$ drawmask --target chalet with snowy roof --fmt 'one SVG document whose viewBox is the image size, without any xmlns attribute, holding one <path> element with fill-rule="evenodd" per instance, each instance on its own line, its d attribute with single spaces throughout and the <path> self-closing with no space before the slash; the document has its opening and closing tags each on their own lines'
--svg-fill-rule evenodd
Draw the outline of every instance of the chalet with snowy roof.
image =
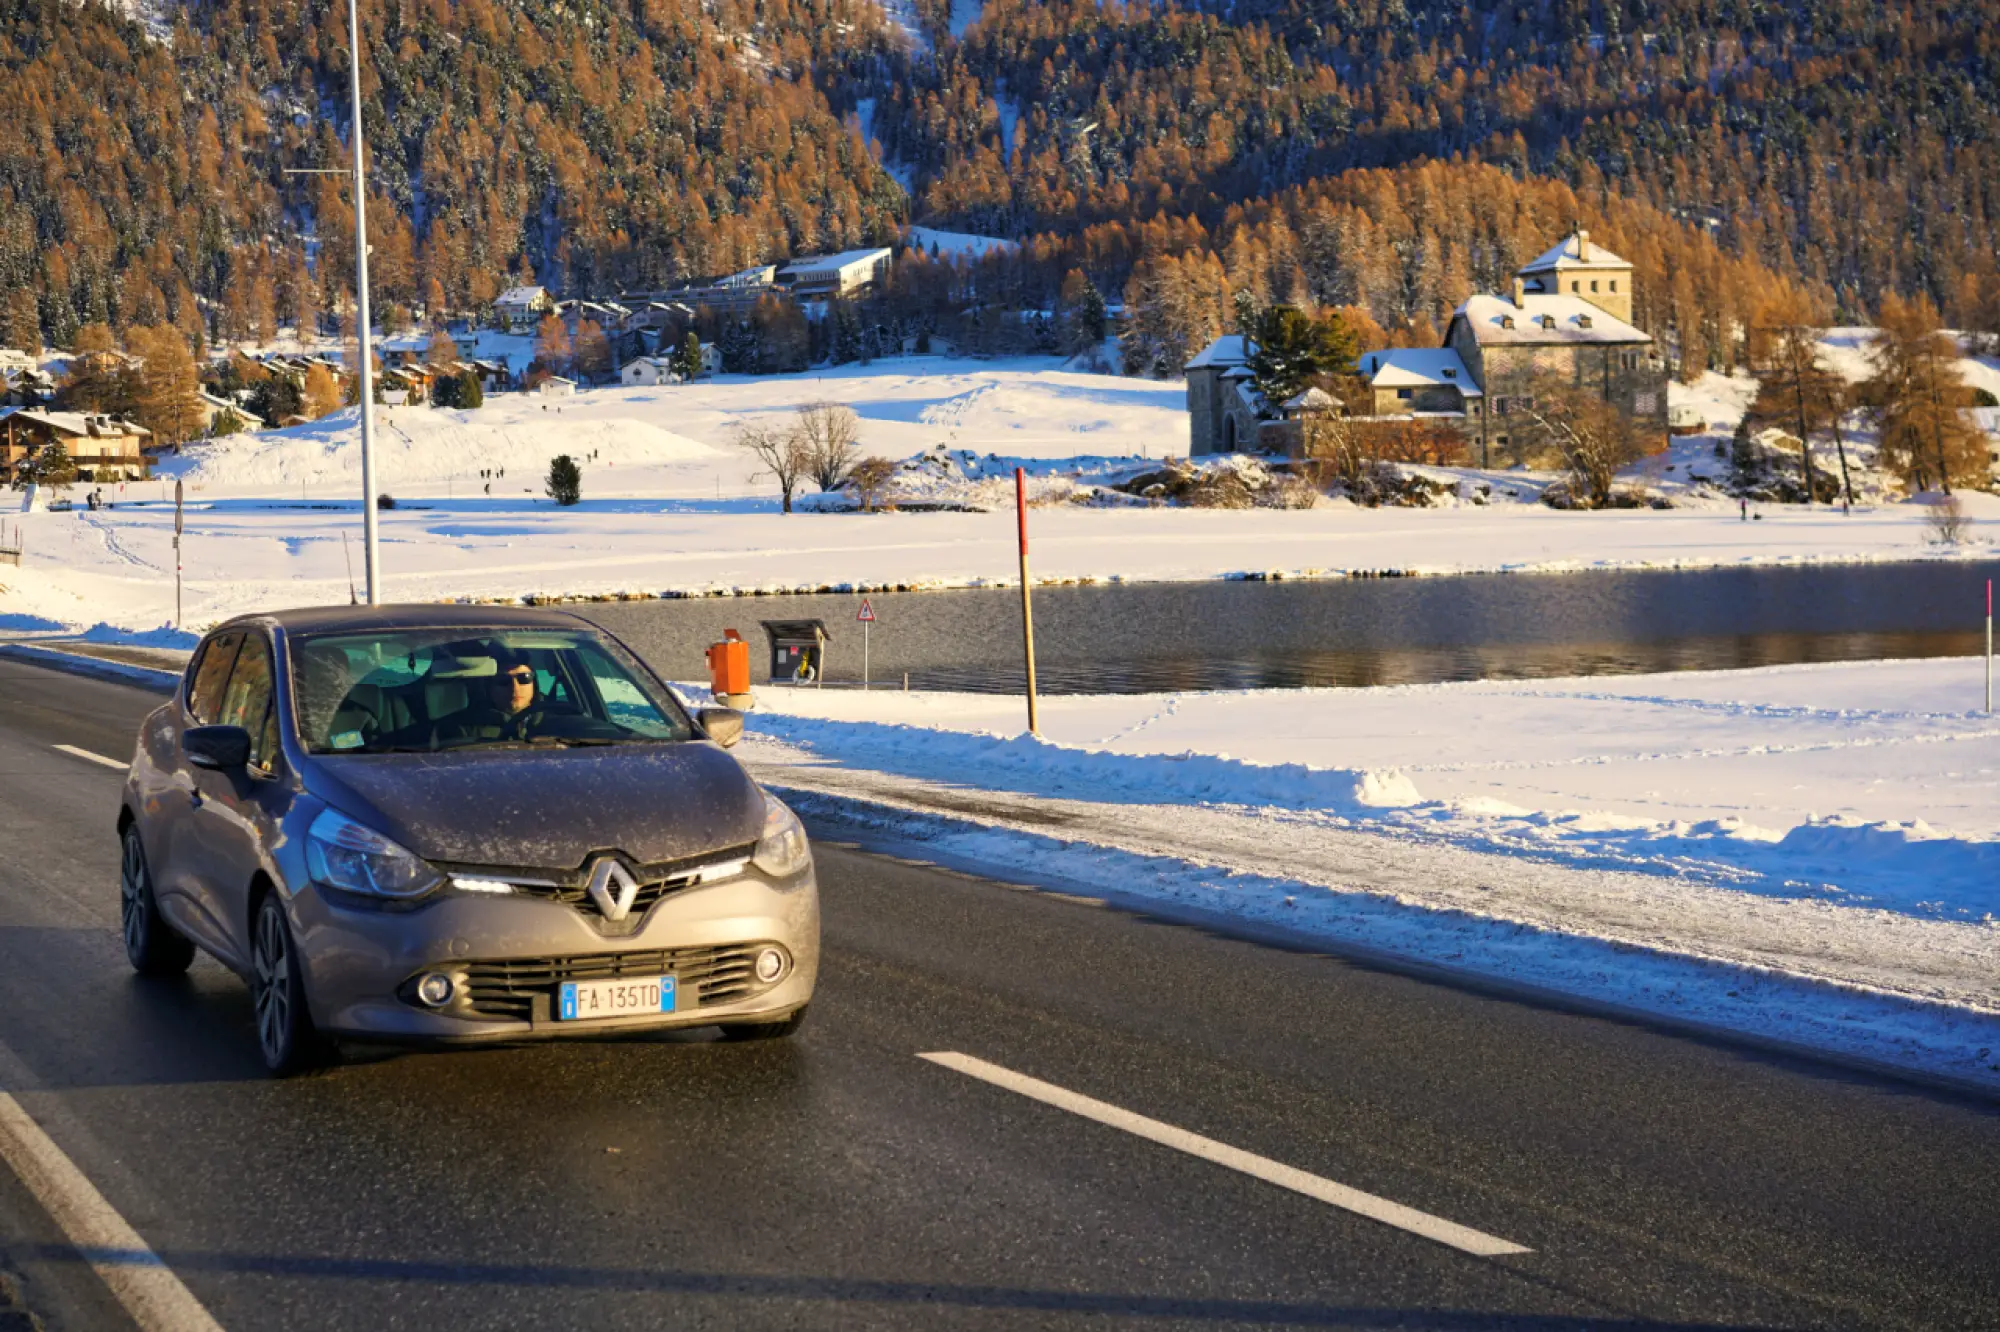
<svg viewBox="0 0 2000 1332">
<path fill-rule="evenodd" d="M 620 369 L 620 383 L 629 387 L 650 387 L 676 383 L 680 380 L 671 356 L 649 355 L 634 358 L 625 363 Z"/>
<path fill-rule="evenodd" d="M 36 407 L 46 404 L 56 396 L 58 386 L 53 377 L 33 367 L 23 369 L 10 366 L 0 367 L 0 405 Z"/>
<path fill-rule="evenodd" d="M 144 479 L 150 468 L 145 450 L 153 435 L 146 428 L 113 416 L 15 407 L 0 408 L 0 455 L 10 459 L 9 466 L 53 443 L 60 443 L 85 480 Z"/>
<path fill-rule="evenodd" d="M 555 302 L 546 288 L 538 285 L 524 285 L 511 288 L 503 292 L 494 301 L 493 310 L 496 317 L 509 322 L 533 321 L 554 310 Z"/>
</svg>

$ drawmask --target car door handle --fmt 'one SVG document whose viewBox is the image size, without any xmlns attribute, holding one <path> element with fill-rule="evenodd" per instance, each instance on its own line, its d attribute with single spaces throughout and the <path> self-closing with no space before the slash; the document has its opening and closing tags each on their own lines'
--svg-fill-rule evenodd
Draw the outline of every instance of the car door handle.
<svg viewBox="0 0 2000 1332">
<path fill-rule="evenodd" d="M 188 794 L 191 808 L 199 809 L 203 803 L 203 798 L 198 788 L 190 788 Z"/>
</svg>

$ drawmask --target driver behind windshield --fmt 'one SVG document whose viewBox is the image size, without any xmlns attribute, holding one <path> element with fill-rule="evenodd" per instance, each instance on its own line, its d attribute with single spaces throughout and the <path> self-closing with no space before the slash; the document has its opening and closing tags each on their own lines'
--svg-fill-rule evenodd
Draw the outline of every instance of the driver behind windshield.
<svg viewBox="0 0 2000 1332">
<path fill-rule="evenodd" d="M 502 645 L 493 646 L 494 674 L 477 682 L 484 698 L 477 696 L 465 710 L 440 722 L 437 731 L 439 743 L 448 745 L 500 741 L 528 741 L 542 728 L 544 717 L 535 673 L 527 657 Z"/>
</svg>

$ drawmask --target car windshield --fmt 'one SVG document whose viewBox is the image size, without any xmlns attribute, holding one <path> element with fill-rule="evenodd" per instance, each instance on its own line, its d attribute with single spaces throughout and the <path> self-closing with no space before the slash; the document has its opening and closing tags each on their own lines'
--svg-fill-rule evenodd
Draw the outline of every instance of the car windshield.
<svg viewBox="0 0 2000 1332">
<path fill-rule="evenodd" d="M 400 630 L 295 636 L 288 642 L 300 738 L 312 754 L 356 754 L 446 750 L 480 747 L 562 747 L 683 741 L 694 735 L 686 714 L 652 676 L 615 642 L 587 630 L 455 629 Z"/>
</svg>

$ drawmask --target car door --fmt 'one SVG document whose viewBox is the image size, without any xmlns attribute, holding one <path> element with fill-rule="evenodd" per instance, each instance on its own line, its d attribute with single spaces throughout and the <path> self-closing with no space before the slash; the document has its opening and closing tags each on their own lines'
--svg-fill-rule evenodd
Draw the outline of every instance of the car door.
<svg viewBox="0 0 2000 1332">
<path fill-rule="evenodd" d="M 189 762 L 180 740 L 188 727 L 214 723 L 219 716 L 228 680 L 245 636 L 242 630 L 226 630 L 211 636 L 200 648 L 183 706 L 173 710 L 173 721 L 159 738 L 153 758 L 164 777 L 155 814 L 146 830 L 149 861 L 163 914 L 178 930 L 213 954 L 226 947 L 227 930 L 215 912 L 199 838 L 199 811 L 205 797 L 197 779 L 202 773 Z"/>
<path fill-rule="evenodd" d="M 251 885 L 266 862 L 265 850 L 290 799 L 290 788 L 280 778 L 284 759 L 278 742 L 274 662 L 271 641 L 261 630 L 245 631 L 215 716 L 215 724 L 242 727 L 251 737 L 249 764 L 236 772 L 194 768 L 193 779 L 200 799 L 189 819 L 192 849 L 198 864 L 206 910 L 218 923 L 224 942 L 217 954 L 229 965 L 244 967 L 250 955 L 249 897 Z"/>
</svg>

